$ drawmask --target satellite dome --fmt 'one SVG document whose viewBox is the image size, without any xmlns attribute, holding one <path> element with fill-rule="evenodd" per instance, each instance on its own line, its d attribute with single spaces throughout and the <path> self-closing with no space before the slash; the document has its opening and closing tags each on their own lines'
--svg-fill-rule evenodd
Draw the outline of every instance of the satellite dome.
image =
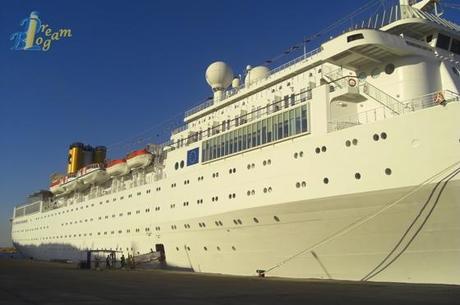
<svg viewBox="0 0 460 305">
<path fill-rule="evenodd" d="M 207 68 L 205 76 L 208 84 L 212 87 L 213 91 L 220 91 L 225 89 L 229 87 L 232 82 L 233 78 L 233 72 L 229 65 L 222 61 L 218 61 L 213 63 Z"/>
<path fill-rule="evenodd" d="M 266 77 L 270 74 L 270 71 L 268 67 L 264 66 L 256 66 L 248 71 L 246 76 L 245 79 L 245 85 L 247 86 L 252 84 L 259 80 L 260 80 Z"/>
</svg>

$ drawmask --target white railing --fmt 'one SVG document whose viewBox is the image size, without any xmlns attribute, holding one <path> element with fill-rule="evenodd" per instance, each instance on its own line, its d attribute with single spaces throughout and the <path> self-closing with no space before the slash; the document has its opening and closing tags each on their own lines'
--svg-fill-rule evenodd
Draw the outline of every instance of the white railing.
<svg viewBox="0 0 460 305">
<path fill-rule="evenodd" d="M 292 60 L 281 65 L 273 69 L 269 72 L 268 76 L 255 82 L 250 85 L 253 86 L 270 78 L 275 74 L 284 70 L 289 67 L 301 62 L 310 60 L 315 55 L 321 52 L 322 48 L 317 48 L 296 58 L 292 59 Z M 211 107 L 214 103 L 214 100 L 210 100 L 200 104 L 185 112 L 185 117 L 188 117 L 207 108 Z M 234 95 L 238 92 L 245 88 L 245 84 L 241 84 L 238 88 L 233 88 L 224 93 L 224 97 L 220 100 L 222 101 Z"/>
<path fill-rule="evenodd" d="M 328 123 L 328 129 L 330 132 L 352 127 L 358 125 L 362 125 L 394 117 L 405 113 L 412 112 L 440 105 L 444 105 L 451 102 L 460 102 L 460 94 L 451 91 L 445 90 L 441 92 L 442 97 L 439 96 L 439 92 L 433 93 L 401 102 L 396 103 L 389 105 L 393 110 L 389 109 L 387 106 L 383 106 L 373 109 L 349 115 L 339 117 Z"/>
<path fill-rule="evenodd" d="M 366 82 L 364 82 L 359 86 L 363 88 L 362 89 L 363 93 L 367 95 L 381 104 L 390 110 L 395 114 L 399 114 L 400 112 L 399 108 L 405 108 L 403 104 L 395 98 L 374 86 Z"/>
</svg>

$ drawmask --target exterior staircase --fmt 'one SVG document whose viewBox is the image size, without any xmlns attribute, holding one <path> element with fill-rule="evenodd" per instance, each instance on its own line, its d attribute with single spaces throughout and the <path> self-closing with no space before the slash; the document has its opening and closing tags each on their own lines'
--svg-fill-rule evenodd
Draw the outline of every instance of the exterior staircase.
<svg viewBox="0 0 460 305">
<path fill-rule="evenodd" d="M 366 82 L 364 82 L 358 86 L 362 87 L 361 88 L 361 93 L 366 96 L 376 101 L 382 105 L 396 115 L 399 115 L 406 106 L 397 99 L 391 96 L 383 91 L 372 85 Z"/>
</svg>

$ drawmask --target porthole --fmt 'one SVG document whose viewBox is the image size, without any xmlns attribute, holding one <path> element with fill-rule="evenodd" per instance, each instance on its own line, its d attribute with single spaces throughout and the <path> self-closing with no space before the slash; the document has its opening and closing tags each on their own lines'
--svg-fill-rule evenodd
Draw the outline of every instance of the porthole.
<svg viewBox="0 0 460 305">
<path fill-rule="evenodd" d="M 300 157 L 303 157 L 303 153 L 304 154 L 302 150 L 299 154 Z"/>
<path fill-rule="evenodd" d="M 361 174 L 359 173 L 355 173 L 355 179 L 359 180 L 360 178 L 361 180 Z"/>
<path fill-rule="evenodd" d="M 358 77 L 360 81 L 364 81 L 367 77 L 367 74 L 364 72 L 360 72 L 358 75 Z"/>
<path fill-rule="evenodd" d="M 179 166 L 179 164 L 177 161 L 175 164 L 175 170 L 178 170 Z"/>
<path fill-rule="evenodd" d="M 353 139 L 352 141 L 353 145 L 357 146 L 356 145 L 358 144 L 358 140 L 357 139 Z"/>
<path fill-rule="evenodd" d="M 328 184 L 329 182 L 329 180 L 326 176 L 323 180 L 324 185 L 325 184 Z"/>
<path fill-rule="evenodd" d="M 384 132 L 383 131 L 380 135 L 380 136 L 384 141 L 387 137 L 387 134 Z"/>
<path fill-rule="evenodd" d="M 267 163 L 265 159 L 263 162 L 263 166 L 266 166 Z"/>
<path fill-rule="evenodd" d="M 274 216 L 274 220 L 277 222 L 281 221 L 280 220 L 278 216 Z"/>
<path fill-rule="evenodd" d="M 306 187 L 306 182 L 304 180 L 302 183 L 302 187 Z"/>
<path fill-rule="evenodd" d="M 237 223 L 241 225 L 242 223 L 243 222 L 239 219 L 236 221 L 239 222 Z"/>
<path fill-rule="evenodd" d="M 296 188 L 300 188 L 301 185 L 300 182 L 297 182 L 296 184 Z"/>
<path fill-rule="evenodd" d="M 236 247 L 234 246 L 232 246 L 232 250 L 236 251 Z"/>
<path fill-rule="evenodd" d="M 179 251 L 179 247 L 176 247 L 176 250 Z"/>
<path fill-rule="evenodd" d="M 254 217 L 253 220 L 255 223 L 259 223 L 259 220 L 258 219 Z"/>
<path fill-rule="evenodd" d="M 395 70 L 395 65 L 393 64 L 387 64 L 385 68 L 385 73 L 389 75 L 393 73 Z"/>
<path fill-rule="evenodd" d="M 218 246 L 217 245 L 217 250 L 220 251 L 222 249 Z"/>
<path fill-rule="evenodd" d="M 374 134 L 373 136 L 373 140 L 376 141 L 380 140 L 379 139 L 379 135 L 378 134 Z"/>
<path fill-rule="evenodd" d="M 350 147 L 351 145 L 351 141 L 347 140 L 345 143 L 346 147 Z"/>
<path fill-rule="evenodd" d="M 371 76 L 373 76 L 371 77 L 375 79 L 378 78 L 380 76 L 380 72 L 381 72 L 379 68 L 374 68 L 376 69 L 372 70 Z"/>
<path fill-rule="evenodd" d="M 208 250 L 207 247 L 203 247 L 204 251 L 207 251 Z"/>
<path fill-rule="evenodd" d="M 322 152 L 326 152 L 327 149 L 326 146 L 322 146 L 321 149 Z"/>
<path fill-rule="evenodd" d="M 318 146 L 315 150 L 315 151 L 318 155 L 321 151 L 321 150 Z"/>
<path fill-rule="evenodd" d="M 185 165 L 183 159 L 180 163 L 180 168 L 183 168 L 184 166 Z"/>
<path fill-rule="evenodd" d="M 392 174 L 392 170 L 390 168 L 386 168 L 385 170 L 385 174 L 387 175 L 391 175 Z"/>
</svg>

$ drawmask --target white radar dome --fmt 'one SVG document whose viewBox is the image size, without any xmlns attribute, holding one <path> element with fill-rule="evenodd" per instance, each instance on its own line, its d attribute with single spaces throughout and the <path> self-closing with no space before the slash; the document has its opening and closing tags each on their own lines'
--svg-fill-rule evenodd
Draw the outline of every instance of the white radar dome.
<svg viewBox="0 0 460 305">
<path fill-rule="evenodd" d="M 247 86 L 252 84 L 259 80 L 260 80 L 267 77 L 270 73 L 270 71 L 268 67 L 264 66 L 256 66 L 248 71 L 246 76 L 245 79 L 245 85 Z"/>
<path fill-rule="evenodd" d="M 233 72 L 230 66 L 225 63 L 226 62 L 218 61 L 213 63 L 207 68 L 205 76 L 208 84 L 212 87 L 213 91 L 220 91 L 225 89 L 229 87 L 232 82 L 233 78 Z"/>
</svg>

